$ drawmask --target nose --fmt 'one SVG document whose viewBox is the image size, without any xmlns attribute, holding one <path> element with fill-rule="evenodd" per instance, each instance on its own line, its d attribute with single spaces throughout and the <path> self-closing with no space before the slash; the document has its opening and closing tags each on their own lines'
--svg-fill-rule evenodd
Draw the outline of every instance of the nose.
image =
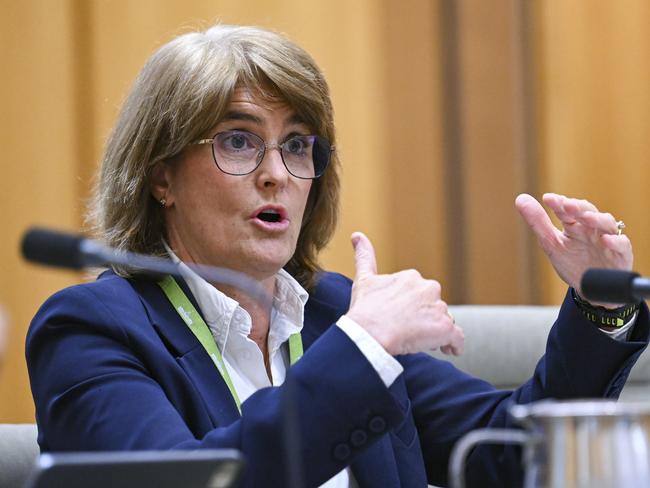
<svg viewBox="0 0 650 488">
<path fill-rule="evenodd" d="M 281 148 L 274 144 L 268 144 L 264 156 L 256 172 L 258 184 L 266 188 L 273 187 L 281 187 L 285 186 L 290 176 L 283 162 L 281 152 Z"/>
</svg>

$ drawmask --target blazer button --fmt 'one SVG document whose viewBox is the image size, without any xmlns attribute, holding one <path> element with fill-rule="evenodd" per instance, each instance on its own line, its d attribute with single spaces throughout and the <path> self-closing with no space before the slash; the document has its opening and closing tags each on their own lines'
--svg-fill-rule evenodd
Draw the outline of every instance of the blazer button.
<svg viewBox="0 0 650 488">
<path fill-rule="evenodd" d="M 357 448 L 363 446 L 367 441 L 367 435 L 365 431 L 359 429 L 352 431 L 350 438 L 350 443 L 352 446 Z"/>
<path fill-rule="evenodd" d="M 347 444 L 342 443 L 335 446 L 333 453 L 335 459 L 340 461 L 344 461 L 349 457 L 351 453 L 351 449 L 350 448 Z"/>
<path fill-rule="evenodd" d="M 386 424 L 384 419 L 380 416 L 374 416 L 369 422 L 368 427 L 371 432 L 377 434 L 383 433 L 386 428 Z"/>
</svg>

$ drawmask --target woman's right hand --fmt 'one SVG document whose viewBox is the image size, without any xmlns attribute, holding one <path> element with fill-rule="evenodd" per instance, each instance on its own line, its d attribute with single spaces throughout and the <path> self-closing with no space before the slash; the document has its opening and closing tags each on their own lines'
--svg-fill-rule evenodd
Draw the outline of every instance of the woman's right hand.
<svg viewBox="0 0 650 488">
<path fill-rule="evenodd" d="M 424 279 L 417 270 L 407 270 L 388 275 L 377 274 L 375 253 L 371 241 L 362 233 L 356 232 L 351 235 L 355 253 L 356 274 L 352 289 L 351 305 L 346 315 L 360 325 L 392 355 L 431 351 L 438 349 L 447 354 L 459 355 L 463 352 L 464 336 L 462 330 L 455 323 L 448 311 L 447 305 L 441 298 L 441 286 L 437 281 Z"/>
</svg>

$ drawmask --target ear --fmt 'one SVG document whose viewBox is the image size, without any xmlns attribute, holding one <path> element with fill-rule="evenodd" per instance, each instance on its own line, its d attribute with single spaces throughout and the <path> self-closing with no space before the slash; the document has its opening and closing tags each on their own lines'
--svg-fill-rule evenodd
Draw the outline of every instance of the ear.
<svg viewBox="0 0 650 488">
<path fill-rule="evenodd" d="M 167 207 L 173 204 L 173 194 L 171 190 L 171 166 L 164 161 L 158 161 L 153 167 L 149 175 L 149 184 L 151 195 L 156 201 L 160 201 L 161 199 L 165 199 Z"/>
</svg>

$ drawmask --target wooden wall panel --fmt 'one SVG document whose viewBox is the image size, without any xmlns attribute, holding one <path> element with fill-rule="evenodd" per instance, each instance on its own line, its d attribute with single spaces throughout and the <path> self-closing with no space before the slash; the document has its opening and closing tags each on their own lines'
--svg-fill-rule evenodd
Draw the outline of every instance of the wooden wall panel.
<svg viewBox="0 0 650 488">
<path fill-rule="evenodd" d="M 411 2 L 410 9 L 397 2 L 387 2 L 385 17 L 389 19 L 382 47 L 388 62 L 385 67 L 385 102 L 389 112 L 385 147 L 387 158 L 386 171 L 390 181 L 383 203 L 385 217 L 391 228 L 390 239 L 393 257 L 390 271 L 412 268 L 418 269 L 424 276 L 440 281 L 443 286 L 443 296 L 449 300 L 449 282 L 452 276 L 448 250 L 449 230 L 452 225 L 448 218 L 446 204 L 450 190 L 446 183 L 444 113 L 442 100 L 443 88 L 443 48 L 440 30 L 441 18 L 440 2 L 419 0 Z"/>
<path fill-rule="evenodd" d="M 445 40 L 457 58 L 449 63 L 448 92 L 455 99 L 447 105 L 448 143 L 457 145 L 446 160 L 452 193 L 448 201 L 449 222 L 455 239 L 447 244 L 458 248 L 452 253 L 453 303 L 531 303 L 535 291 L 530 276 L 534 268 L 534 243 L 514 207 L 515 197 L 522 192 L 536 193 L 535 172 L 527 148 L 529 130 L 526 91 L 523 85 L 527 81 L 526 46 L 524 36 L 526 25 L 525 12 L 517 0 L 501 0 L 490 2 L 465 0 L 444 2 L 449 31 Z"/>
<path fill-rule="evenodd" d="M 650 4 L 644 0 L 631 0 L 624 2 L 609 2 L 600 0 L 591 2 L 538 2 L 535 15 L 538 20 L 537 53 L 538 102 L 540 149 L 540 168 L 545 189 L 587 198 L 627 223 L 626 231 L 635 245 L 636 269 L 645 274 L 650 273 L 650 197 L 647 190 L 650 183 Z M 554 302 L 563 294 L 563 286 L 546 267 L 545 302 Z"/>
<path fill-rule="evenodd" d="M 343 167 L 343 205 L 339 230 L 323 259 L 328 268 L 354 274 L 349 235 L 353 230 L 365 230 L 375 243 L 381 272 L 415 267 L 443 284 L 443 295 L 451 302 L 518 303 L 538 300 L 532 282 L 539 281 L 545 303 L 557 303 L 565 289 L 537 253 L 512 204 L 519 191 L 556 191 L 587 196 L 625 220 L 636 245 L 638 270 L 650 273 L 650 222 L 647 218 L 649 171 L 650 4 L 642 0 L 631 0 L 624 5 L 598 0 L 523 2 L 516 0 L 410 0 L 398 3 L 387 0 L 278 1 L 174 0 L 58 0 L 55 8 L 46 0 L 1 1 L 0 36 L 5 71 L 0 82 L 4 118 L 0 122 L 4 171 L 0 187 L 5 239 L 0 240 L 0 299 L 10 315 L 11 334 L 8 353 L 0 373 L 0 421 L 32 421 L 33 414 L 23 357 L 24 337 L 28 321 L 47 295 L 83 277 L 25 265 L 16 252 L 21 231 L 32 222 L 78 230 L 91 178 L 119 106 L 138 70 L 154 49 L 177 34 L 219 21 L 262 25 L 282 31 L 310 51 L 326 73 L 333 93 Z M 530 88 L 534 89 L 534 124 L 530 123 Z M 524 36 L 533 35 L 535 49 L 529 52 Z M 532 9 L 528 21 L 522 7 Z M 531 66 L 535 77 L 526 78 Z"/>
<path fill-rule="evenodd" d="M 76 229 L 82 204 L 77 194 L 78 140 L 74 86 L 74 46 L 75 32 L 72 23 L 71 2 L 61 0 L 56 9 L 48 8 L 49 2 L 6 2 L 0 5 L 0 44 L 2 48 L 3 73 L 0 79 L 0 94 L 2 110 L 0 129 L 2 156 L 0 186 L 0 204 L 2 219 L 2 238 L 0 242 L 0 300 L 7 312 L 10 331 L 7 354 L 0 370 L 0 421 L 28 421 L 33 419 L 33 405 L 30 394 L 24 357 L 24 339 L 29 321 L 45 298 L 55 291 L 77 281 L 78 275 L 45 269 L 24 263 L 19 255 L 19 244 L 22 233 L 28 225 L 38 224 L 70 229 Z"/>
</svg>

